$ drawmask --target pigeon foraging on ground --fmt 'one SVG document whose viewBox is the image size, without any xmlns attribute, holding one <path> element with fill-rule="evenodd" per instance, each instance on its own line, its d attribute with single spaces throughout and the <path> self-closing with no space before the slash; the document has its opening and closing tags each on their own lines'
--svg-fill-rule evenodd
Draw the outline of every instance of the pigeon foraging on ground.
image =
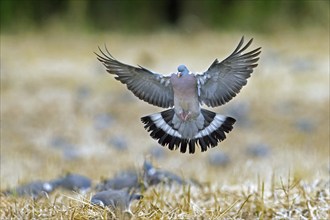
<svg viewBox="0 0 330 220">
<path fill-rule="evenodd" d="M 145 128 L 149 132 L 151 137 L 157 140 L 159 144 L 167 147 L 171 150 L 180 148 L 180 152 L 185 153 L 189 148 L 189 153 L 195 153 L 195 146 L 200 146 L 202 152 L 217 145 L 226 138 L 226 134 L 231 131 L 236 120 L 232 117 L 224 116 L 202 108 L 200 107 L 204 104 L 209 107 L 216 107 L 225 104 L 238 94 L 245 84 L 256 66 L 259 59 L 260 47 L 249 52 L 243 53 L 251 45 L 253 38 L 245 46 L 243 36 L 235 50 L 227 58 L 220 62 L 216 59 L 206 71 L 200 74 L 191 73 L 185 65 L 179 65 L 178 72 L 170 75 L 164 75 L 153 72 L 141 66 L 136 67 L 122 63 L 114 58 L 108 51 L 104 52 L 100 49 L 101 55 L 96 54 L 98 59 L 106 68 L 109 73 L 116 75 L 115 79 L 126 85 L 129 90 L 140 99 L 150 104 L 164 108 L 169 108 L 167 110 L 149 115 L 141 118 Z"/>
<path fill-rule="evenodd" d="M 145 186 L 149 186 L 156 185 L 163 182 L 163 183 L 167 183 L 170 184 L 172 183 L 183 184 L 187 183 L 182 178 L 175 174 L 166 170 L 164 170 L 156 169 L 152 164 L 147 161 L 145 161 L 143 165 Z"/>
<path fill-rule="evenodd" d="M 5 191 L 4 194 L 7 195 L 29 196 L 30 196 L 34 199 L 41 198 L 39 197 L 44 196 L 53 191 L 55 188 L 50 182 L 40 181 L 32 181 L 34 182 L 27 183 L 17 187 L 14 189 Z"/>
<path fill-rule="evenodd" d="M 51 181 L 51 183 L 52 185 L 57 188 L 57 187 L 61 187 L 68 190 L 83 192 L 87 191 L 91 186 L 91 180 L 87 177 L 77 174 L 70 174 L 70 173 L 62 177 Z"/>
<path fill-rule="evenodd" d="M 116 210 L 116 209 L 122 212 L 127 212 L 132 214 L 130 209 L 131 203 L 135 200 L 139 200 L 143 198 L 144 197 L 140 194 L 130 193 L 126 190 L 113 190 L 109 189 L 111 190 L 102 191 L 95 194 L 91 199 L 91 203 L 95 205 L 98 205 L 103 207 L 108 206 Z"/>
<path fill-rule="evenodd" d="M 99 191 L 103 191 L 111 189 L 118 190 L 126 188 L 130 189 L 135 188 L 133 189 L 138 189 L 144 186 L 142 182 L 140 182 L 138 173 L 134 171 L 127 171 L 119 174 L 112 178 L 104 180 L 104 181 L 96 186 L 96 190 Z"/>
</svg>

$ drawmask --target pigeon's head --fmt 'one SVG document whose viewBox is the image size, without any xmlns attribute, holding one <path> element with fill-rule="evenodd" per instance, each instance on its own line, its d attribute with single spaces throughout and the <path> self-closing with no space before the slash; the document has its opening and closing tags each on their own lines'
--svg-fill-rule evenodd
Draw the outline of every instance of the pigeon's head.
<svg viewBox="0 0 330 220">
<path fill-rule="evenodd" d="M 185 65 L 179 65 L 177 69 L 178 69 L 178 74 L 177 72 L 178 77 L 182 77 L 181 76 L 189 74 L 189 71 Z"/>
</svg>

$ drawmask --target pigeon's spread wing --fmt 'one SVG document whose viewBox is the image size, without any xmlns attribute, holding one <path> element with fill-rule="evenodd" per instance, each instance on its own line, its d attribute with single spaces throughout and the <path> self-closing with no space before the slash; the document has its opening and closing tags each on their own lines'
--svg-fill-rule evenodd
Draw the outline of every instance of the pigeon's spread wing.
<svg viewBox="0 0 330 220">
<path fill-rule="evenodd" d="M 224 104 L 236 96 L 244 85 L 246 85 L 248 79 L 256 66 L 259 59 L 258 54 L 259 56 L 261 47 L 246 53 L 242 53 L 251 45 L 253 38 L 243 47 L 244 38 L 242 38 L 234 52 L 224 60 L 220 62 L 216 59 L 209 68 L 208 70 L 201 75 L 197 75 L 198 86 L 199 96 L 199 101 L 209 106 L 214 107 L 219 106 Z"/>
<path fill-rule="evenodd" d="M 170 84 L 170 77 L 154 73 L 140 66 L 136 67 L 125 64 L 118 61 L 106 50 L 107 54 L 99 48 L 102 55 L 96 54 L 99 61 L 103 63 L 108 73 L 116 75 L 115 79 L 119 80 L 121 83 L 126 84 L 128 89 L 132 91 L 134 95 L 150 104 L 165 108 L 172 107 L 174 104 L 173 90 Z"/>
</svg>

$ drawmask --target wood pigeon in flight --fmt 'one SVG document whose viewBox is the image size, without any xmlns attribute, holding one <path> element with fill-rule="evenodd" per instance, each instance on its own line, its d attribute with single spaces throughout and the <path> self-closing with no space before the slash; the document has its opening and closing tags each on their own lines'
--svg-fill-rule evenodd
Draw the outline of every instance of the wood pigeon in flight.
<svg viewBox="0 0 330 220">
<path fill-rule="evenodd" d="M 229 101 L 239 93 L 242 87 L 246 85 L 247 81 L 257 64 L 259 57 L 261 47 L 245 53 L 244 52 L 251 45 L 253 38 L 244 46 L 244 37 L 242 37 L 236 49 L 225 59 L 220 63 L 217 58 L 211 65 L 208 70 L 201 74 L 195 74 L 190 72 L 185 65 L 179 65 L 178 72 L 170 75 L 164 75 L 153 72 L 141 66 L 137 67 L 125 64 L 115 59 L 105 47 L 106 53 L 100 49 L 101 55 L 96 54 L 98 59 L 106 68 L 107 72 L 116 75 L 115 79 L 126 85 L 129 90 L 140 99 L 156 106 L 169 109 L 140 118 L 145 126 L 151 137 L 157 140 L 159 144 L 166 146 L 171 150 L 179 148 L 182 153 L 186 153 L 187 147 L 192 155 L 195 151 L 195 145 L 200 146 L 202 152 L 211 147 L 215 147 L 220 142 L 226 138 L 226 134 L 231 131 L 236 120 L 232 117 L 224 116 L 202 108 L 201 105 L 204 104 L 209 107 L 216 107 L 224 104 Z"/>
</svg>

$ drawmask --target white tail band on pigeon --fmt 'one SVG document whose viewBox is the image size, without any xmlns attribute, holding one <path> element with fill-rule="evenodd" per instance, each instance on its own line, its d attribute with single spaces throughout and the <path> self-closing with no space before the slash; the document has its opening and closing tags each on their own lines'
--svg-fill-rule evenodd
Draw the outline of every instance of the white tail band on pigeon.
<svg viewBox="0 0 330 220">
<path fill-rule="evenodd" d="M 210 147 L 215 147 L 220 142 L 226 138 L 226 134 L 232 130 L 235 119 L 228 117 L 203 109 L 202 108 L 201 113 L 205 119 L 204 126 L 193 138 L 186 138 L 182 137 L 178 131 L 174 127 L 172 120 L 173 116 L 175 113 L 173 109 L 170 109 L 165 111 L 140 118 L 145 125 L 145 129 L 150 132 L 151 137 L 157 140 L 159 144 L 166 146 L 171 150 L 179 148 L 181 153 L 185 153 L 188 147 L 191 154 L 195 152 L 195 145 L 199 145 L 201 148 L 201 152 L 206 151 Z"/>
</svg>

